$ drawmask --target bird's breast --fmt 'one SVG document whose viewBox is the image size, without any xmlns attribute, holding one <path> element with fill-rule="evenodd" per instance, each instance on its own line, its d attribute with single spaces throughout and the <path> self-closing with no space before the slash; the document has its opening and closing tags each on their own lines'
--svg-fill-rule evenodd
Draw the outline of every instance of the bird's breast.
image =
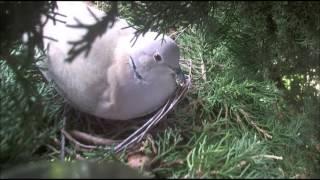
<svg viewBox="0 0 320 180">
<path fill-rule="evenodd" d="M 128 80 L 119 82 L 119 87 L 116 94 L 116 102 L 122 102 L 117 104 L 118 113 L 119 111 L 123 114 L 119 114 L 120 118 L 126 119 L 130 119 L 143 116 L 148 114 L 156 110 L 168 100 L 168 99 L 173 93 L 175 91 L 176 85 L 175 81 L 173 77 L 170 73 L 162 73 L 154 72 L 154 74 L 150 75 L 147 73 L 141 73 L 141 79 L 137 76 L 132 68 L 128 64 L 127 67 L 131 69 L 125 71 L 127 78 L 121 77 Z"/>
</svg>

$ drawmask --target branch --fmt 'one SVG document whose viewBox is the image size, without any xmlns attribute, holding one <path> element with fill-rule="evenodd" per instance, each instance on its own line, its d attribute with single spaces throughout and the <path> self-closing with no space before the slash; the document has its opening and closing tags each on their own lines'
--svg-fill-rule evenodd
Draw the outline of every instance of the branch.
<svg viewBox="0 0 320 180">
<path fill-rule="evenodd" d="M 69 57 L 65 60 L 70 61 L 71 61 L 76 57 L 82 52 L 85 51 L 85 57 L 87 57 L 91 49 L 93 43 L 98 36 L 102 36 L 107 30 L 109 23 L 111 23 L 111 27 L 113 26 L 116 19 L 116 17 L 118 13 L 118 5 L 116 1 L 113 1 L 111 5 L 111 9 L 109 13 L 105 16 L 103 17 L 101 21 L 99 21 L 97 17 L 92 13 L 88 7 L 88 10 L 93 17 L 97 20 L 97 23 L 96 23 L 92 25 L 86 25 L 82 23 L 77 19 L 75 18 L 76 22 L 77 21 L 78 25 L 67 25 L 68 27 L 77 28 L 83 28 L 88 30 L 87 34 L 80 40 L 67 42 L 72 45 L 72 48 L 68 51 Z"/>
</svg>

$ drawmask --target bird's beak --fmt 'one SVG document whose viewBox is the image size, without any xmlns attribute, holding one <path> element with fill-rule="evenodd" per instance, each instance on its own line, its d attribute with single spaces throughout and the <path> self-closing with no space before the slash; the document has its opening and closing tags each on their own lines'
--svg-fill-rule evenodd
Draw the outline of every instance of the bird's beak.
<svg viewBox="0 0 320 180">
<path fill-rule="evenodd" d="M 175 68 L 174 70 L 176 75 L 176 80 L 179 85 L 183 85 L 185 83 L 186 79 L 180 67 L 179 68 Z"/>
</svg>

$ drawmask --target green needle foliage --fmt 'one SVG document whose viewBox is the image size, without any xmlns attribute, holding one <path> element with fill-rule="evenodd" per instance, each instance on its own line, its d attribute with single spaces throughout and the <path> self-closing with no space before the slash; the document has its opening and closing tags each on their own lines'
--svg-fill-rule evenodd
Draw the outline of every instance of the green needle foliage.
<svg viewBox="0 0 320 180">
<path fill-rule="evenodd" d="M 187 96 L 168 117 L 164 123 L 166 128 L 157 132 L 153 137 L 156 153 L 152 160 L 150 171 L 155 177 L 170 178 L 320 178 L 320 162 L 320 81 L 319 77 L 320 67 L 320 3 L 316 2 L 213 2 L 209 1 L 167 2 L 136 1 L 132 2 L 118 1 L 120 2 L 95 2 L 102 10 L 114 12 L 125 18 L 141 33 L 151 30 L 168 33 L 174 30 L 176 34 L 176 40 L 181 48 L 182 62 L 192 64 L 183 68 L 187 74 L 191 69 L 192 87 Z M 58 138 L 63 109 L 62 102 L 50 85 L 44 82 L 34 64 L 38 58 L 31 59 L 26 50 L 17 45 L 17 33 L 1 43 L 0 64 L 1 85 L 0 89 L 1 107 L 0 133 L 1 145 L 0 159 L 2 167 L 14 166 L 18 163 L 40 159 L 59 159 L 59 152 L 48 147 L 49 139 Z M 117 161 L 127 164 L 126 153 L 119 157 L 106 150 L 95 150 L 87 152 L 79 152 L 74 146 L 67 144 L 69 151 L 65 158 L 68 162 L 75 160 L 77 154 L 94 161 Z M 1 19 L 11 17 L 2 13 L 0 19 L 4 27 L 15 24 Z M 2 9 L 13 8 L 12 4 L 2 2 Z M 144 149 L 146 155 L 152 147 L 148 145 Z M 7 38 L 1 34 L 1 40 Z M 7 28 L 6 33 L 11 33 Z"/>
<path fill-rule="evenodd" d="M 176 166 L 154 169 L 161 177 L 186 178 L 283 178 L 306 176 L 316 176 L 319 160 L 319 155 L 315 147 L 319 141 L 315 127 L 310 126 L 318 121 L 319 114 L 317 109 L 320 104 L 316 104 L 306 112 L 298 113 L 293 111 L 283 98 L 272 81 L 258 81 L 253 72 L 245 68 L 245 66 L 234 59 L 238 58 L 224 45 L 211 45 L 204 40 L 206 35 L 199 31 L 192 29 L 182 34 L 178 40 L 183 49 L 184 59 L 192 59 L 193 69 L 194 86 L 188 97 L 189 104 L 181 106 L 176 110 L 175 115 L 170 121 L 174 121 L 175 130 L 164 132 L 165 139 L 160 139 L 159 146 L 168 148 L 159 151 L 163 162 L 172 162 L 178 159 L 184 162 Z M 200 67 L 202 62 L 206 62 L 205 70 L 206 80 Z M 171 145 L 166 144 L 170 136 L 175 139 Z M 318 98 L 314 103 L 320 102 Z M 163 153 L 169 150 L 171 153 Z M 308 117 L 312 114 L 314 118 Z"/>
<path fill-rule="evenodd" d="M 25 49 L 20 46 L 15 49 L 17 50 L 12 51 L 13 57 L 20 61 L 20 66 L 15 66 L 8 63 L 9 61 L 0 60 L 0 96 L 1 102 L 0 115 L 1 119 L 0 124 L 1 129 L 0 133 L 1 141 L 0 158 L 1 162 L 1 168 L 7 167 L 7 165 L 26 162 L 33 156 L 38 156 L 35 154 L 44 143 L 49 141 L 49 136 L 54 136 L 58 126 L 58 116 L 61 110 L 61 100 L 54 98 L 56 94 L 50 86 L 44 82 L 34 64 L 24 63 L 29 61 L 27 59 L 27 53 Z M 10 164 L 5 163 L 10 161 Z"/>
</svg>

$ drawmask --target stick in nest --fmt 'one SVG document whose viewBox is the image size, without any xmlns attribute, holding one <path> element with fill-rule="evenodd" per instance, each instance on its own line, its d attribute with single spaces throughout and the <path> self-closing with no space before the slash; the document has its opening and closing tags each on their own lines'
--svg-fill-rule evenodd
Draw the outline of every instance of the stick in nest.
<svg viewBox="0 0 320 180">
<path fill-rule="evenodd" d="M 60 154 L 61 152 L 60 157 L 61 161 L 63 161 L 65 157 L 65 138 L 64 134 L 61 133 L 61 144 L 60 148 L 61 148 Z M 64 131 L 65 126 L 66 122 L 65 112 L 65 108 L 63 114 L 63 119 L 62 130 Z"/>
<path fill-rule="evenodd" d="M 165 105 L 161 108 L 145 123 L 138 129 L 133 133 L 121 142 L 117 144 L 113 150 L 118 153 L 119 152 L 130 147 L 132 145 L 141 141 L 147 132 L 165 117 L 177 104 L 186 94 L 188 89 L 191 87 L 191 79 L 188 75 L 185 84 L 180 84 L 175 92 L 171 98 L 167 101 Z M 97 149 L 100 147 L 93 145 L 87 145 L 79 142 L 75 137 L 79 139 L 93 144 L 100 145 L 109 145 L 118 142 L 111 140 L 93 136 L 79 131 L 72 131 L 70 134 L 63 129 L 61 131 L 64 136 L 78 146 L 87 149 Z M 103 149 L 112 149 L 111 147 L 107 147 Z"/>
<path fill-rule="evenodd" d="M 164 116 L 168 114 L 173 107 L 182 99 L 191 85 L 191 81 L 190 77 L 188 77 L 183 85 L 178 87 L 174 95 L 167 102 L 162 108 L 158 110 L 156 114 L 151 117 L 146 123 L 127 138 L 119 144 L 114 148 L 115 152 L 119 152 L 127 148 L 134 143 L 136 143 L 140 141 L 149 130 L 149 129 L 157 124 Z"/>
<path fill-rule="evenodd" d="M 71 135 L 75 138 L 86 142 L 90 144 L 99 145 L 110 145 L 120 142 L 116 140 L 107 139 L 99 137 L 94 136 L 87 133 L 81 132 L 76 130 L 72 130 L 71 132 L 70 130 L 70 135 Z"/>
<path fill-rule="evenodd" d="M 75 144 L 80 147 L 87 149 L 96 149 L 99 147 L 95 146 L 87 145 L 81 143 L 72 137 L 69 133 L 62 129 L 61 132 L 63 135 Z"/>
</svg>

